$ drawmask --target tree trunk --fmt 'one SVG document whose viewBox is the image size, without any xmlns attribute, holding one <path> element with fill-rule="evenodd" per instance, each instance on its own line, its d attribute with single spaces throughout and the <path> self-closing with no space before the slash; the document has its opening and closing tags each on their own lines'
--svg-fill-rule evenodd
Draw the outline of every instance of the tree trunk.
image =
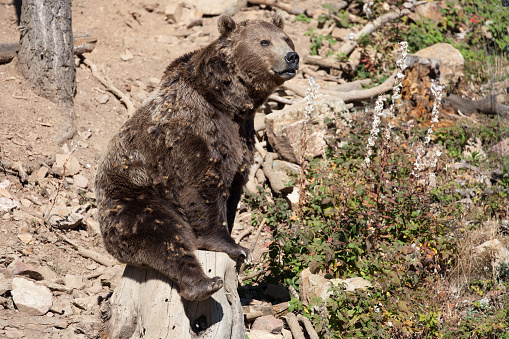
<svg viewBox="0 0 509 339">
<path fill-rule="evenodd" d="M 47 98 L 61 106 L 64 112 L 65 122 L 56 137 L 60 141 L 70 138 L 76 133 L 75 118 L 73 99 L 76 88 L 74 57 L 73 52 L 73 37 L 71 21 L 71 0 L 22 0 L 20 49 L 18 53 L 18 66 L 20 71 L 32 86 L 32 90 L 37 94 Z"/>
<path fill-rule="evenodd" d="M 110 301 L 110 315 L 104 335 L 108 338 L 135 339 L 139 338 L 182 339 L 245 339 L 243 314 L 237 290 L 237 282 L 236 263 L 224 253 L 204 251 L 197 251 L 196 254 L 206 274 L 211 277 L 218 276 L 224 278 L 225 286 L 205 301 L 188 301 L 181 298 L 174 283 L 161 273 L 152 269 L 136 267 L 128 265 Z"/>
</svg>

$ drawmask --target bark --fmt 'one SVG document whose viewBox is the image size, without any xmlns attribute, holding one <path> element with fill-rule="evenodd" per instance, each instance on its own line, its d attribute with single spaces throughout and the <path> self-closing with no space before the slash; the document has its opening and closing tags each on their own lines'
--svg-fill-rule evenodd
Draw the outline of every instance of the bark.
<svg viewBox="0 0 509 339">
<path fill-rule="evenodd" d="M 22 0 L 20 49 L 18 53 L 18 68 L 31 85 L 33 91 L 38 95 L 45 97 L 58 104 L 62 107 L 65 120 L 56 138 L 59 143 L 73 137 L 76 132 L 73 98 L 76 89 L 75 70 L 73 51 L 73 38 L 71 20 L 71 0 Z"/>
<path fill-rule="evenodd" d="M 185 339 L 197 338 L 204 339 L 241 339 L 245 338 L 244 329 L 243 314 L 237 290 L 237 282 L 236 263 L 224 253 L 201 251 L 195 252 L 207 275 L 224 277 L 225 286 L 205 301 L 189 301 L 181 299 L 173 282 L 157 271 L 147 268 L 126 266 L 124 273 L 111 299 L 110 306 L 110 318 L 106 326 L 106 336 L 111 339 L 115 338 L 130 339 L 138 338 Z"/>
</svg>

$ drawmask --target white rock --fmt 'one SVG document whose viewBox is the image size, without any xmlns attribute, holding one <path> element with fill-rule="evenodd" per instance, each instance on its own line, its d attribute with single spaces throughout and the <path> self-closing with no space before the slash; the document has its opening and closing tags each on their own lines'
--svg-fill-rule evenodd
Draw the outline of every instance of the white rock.
<svg viewBox="0 0 509 339">
<path fill-rule="evenodd" d="M 67 154 L 56 154 L 56 161 L 52 168 L 55 170 L 59 170 L 61 171 L 64 167 L 65 165 L 65 175 L 69 177 L 78 174 L 80 169 L 80 165 L 78 160 L 75 156 Z"/>
<path fill-rule="evenodd" d="M 82 188 L 86 188 L 88 185 L 88 179 L 84 176 L 80 174 L 78 174 L 73 176 L 74 184 L 77 187 Z"/>
<path fill-rule="evenodd" d="M 23 278 L 15 277 L 12 282 L 12 289 L 11 293 L 13 298 L 14 303 L 20 312 L 30 315 L 45 315 L 52 306 L 53 298 L 52 292 L 46 286 L 38 285 L 33 282 Z"/>
<path fill-rule="evenodd" d="M 80 289 L 84 288 L 85 285 L 84 278 L 81 276 L 70 274 L 66 274 L 64 278 L 64 282 L 67 287 L 75 289 Z"/>
<path fill-rule="evenodd" d="M 95 98 L 98 103 L 102 104 L 106 104 L 109 100 L 109 96 L 106 94 L 99 94 L 101 95 L 97 95 L 96 98 Z"/>
</svg>

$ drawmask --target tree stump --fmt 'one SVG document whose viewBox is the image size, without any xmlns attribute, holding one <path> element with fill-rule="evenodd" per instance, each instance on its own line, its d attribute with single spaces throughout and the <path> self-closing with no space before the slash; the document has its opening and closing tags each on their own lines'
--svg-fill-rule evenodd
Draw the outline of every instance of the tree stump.
<svg viewBox="0 0 509 339">
<path fill-rule="evenodd" d="M 225 286 L 205 301 L 188 301 L 181 298 L 176 285 L 162 273 L 149 268 L 143 268 L 127 265 L 121 279 L 110 300 L 110 318 L 107 322 L 105 335 L 109 338 L 135 339 L 139 338 L 182 339 L 194 338 L 207 339 L 244 339 L 245 335 L 242 309 L 237 291 L 237 281 L 236 262 L 224 253 L 205 251 L 196 251 L 197 257 L 207 275 L 211 277 L 218 276 L 224 279 Z"/>
</svg>

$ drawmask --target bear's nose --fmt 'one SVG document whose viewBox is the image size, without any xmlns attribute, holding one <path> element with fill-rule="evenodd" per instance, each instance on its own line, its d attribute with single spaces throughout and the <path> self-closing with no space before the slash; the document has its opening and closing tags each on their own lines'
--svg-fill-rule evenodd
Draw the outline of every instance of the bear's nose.
<svg viewBox="0 0 509 339">
<path fill-rule="evenodd" d="M 286 54 L 285 59 L 287 62 L 289 67 L 293 68 L 294 69 L 298 69 L 299 65 L 299 55 L 295 52 L 290 52 Z"/>
</svg>

